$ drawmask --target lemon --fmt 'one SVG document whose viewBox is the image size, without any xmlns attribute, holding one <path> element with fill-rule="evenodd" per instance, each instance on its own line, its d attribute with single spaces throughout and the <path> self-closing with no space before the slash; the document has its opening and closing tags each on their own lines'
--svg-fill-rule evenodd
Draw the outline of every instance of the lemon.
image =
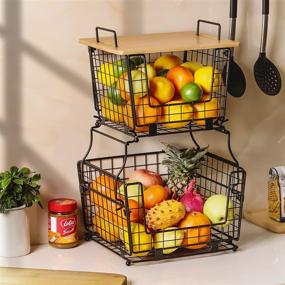
<svg viewBox="0 0 285 285">
<path fill-rule="evenodd" d="M 171 227 L 164 229 L 164 231 L 163 232 L 159 232 L 154 235 L 154 247 L 157 249 L 163 249 L 163 254 L 169 254 L 173 252 L 178 249 L 178 247 L 182 244 L 184 237 L 184 231 L 176 227 Z"/>
<path fill-rule="evenodd" d="M 182 64 L 182 60 L 177 56 L 173 55 L 162 55 L 156 59 L 154 63 L 154 67 L 156 70 L 158 72 L 164 69 L 168 69 L 168 70 L 172 68 L 173 67 L 178 66 Z"/>
<path fill-rule="evenodd" d="M 217 68 L 216 70 L 215 68 L 214 75 L 213 77 L 213 67 L 209 66 L 207 66 L 205 67 L 200 68 L 195 72 L 194 77 L 194 82 L 202 87 L 203 91 L 207 93 L 210 93 L 211 91 L 211 87 L 213 86 L 213 90 L 212 91 L 217 91 L 220 79 Z M 212 79 L 214 79 L 213 82 L 213 84 L 212 83 Z"/>
<path fill-rule="evenodd" d="M 146 233 L 144 225 L 136 223 L 132 223 L 131 226 L 132 246 L 133 244 L 132 251 L 133 251 L 132 255 L 135 256 L 144 256 L 148 255 L 153 246 L 153 242 L 151 234 Z M 128 229 L 124 228 L 121 232 L 120 234 L 121 240 L 124 242 L 125 248 L 129 253 L 131 250 L 131 240 L 129 237 Z"/>
<path fill-rule="evenodd" d="M 193 119 L 193 109 L 191 105 L 187 104 L 182 104 L 185 103 L 181 100 L 174 100 L 176 101 L 171 101 L 167 103 L 163 106 L 163 113 L 164 115 L 161 121 L 162 122 L 167 122 L 162 125 L 166 127 L 167 128 L 179 128 L 184 127 L 188 125 L 189 121 Z"/>
<path fill-rule="evenodd" d="M 114 223 L 109 221 L 105 218 L 100 217 L 96 215 L 93 219 L 94 229 L 103 239 L 110 242 L 114 242 L 119 240 L 119 226 Z"/>
<path fill-rule="evenodd" d="M 154 64 L 147 63 L 146 66 L 147 75 L 148 79 L 149 80 L 155 77 L 156 75 L 156 71 L 153 65 Z M 143 73 L 145 70 L 145 64 L 142 64 L 138 66 L 138 69 L 142 71 Z"/>
<path fill-rule="evenodd" d="M 199 69 L 203 67 L 203 65 L 197 62 L 188 61 L 188 62 L 183 63 L 181 66 L 185 67 L 190 70 L 193 74 Z"/>
<path fill-rule="evenodd" d="M 108 120 L 119 123 L 124 122 L 123 110 L 123 106 L 121 105 L 117 105 L 113 104 L 110 99 L 106 97 L 102 97 L 101 100 L 101 107 L 102 115 Z"/>
<path fill-rule="evenodd" d="M 99 82 L 104 85 L 107 86 L 111 86 L 117 79 L 114 74 L 114 66 L 110 63 L 103 63 L 99 68 L 97 72 L 97 77 Z"/>
</svg>

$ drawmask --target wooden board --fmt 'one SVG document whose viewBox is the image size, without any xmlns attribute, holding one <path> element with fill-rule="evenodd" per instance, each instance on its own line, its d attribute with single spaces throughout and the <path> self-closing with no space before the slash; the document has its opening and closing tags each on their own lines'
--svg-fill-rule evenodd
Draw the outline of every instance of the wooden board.
<svg viewBox="0 0 285 285">
<path fill-rule="evenodd" d="M 268 210 L 266 209 L 257 209 L 259 210 L 248 211 L 244 211 L 243 215 L 246 220 L 263 228 L 275 233 L 285 233 L 285 222 L 281 223 L 276 221 L 272 219 L 268 216 Z"/>
<path fill-rule="evenodd" d="M 179 51 L 208 49 L 221 48 L 230 48 L 239 46 L 239 42 L 228 40 L 218 40 L 211 36 L 203 35 L 197 36 L 195 32 L 173 32 L 171 33 L 163 33 L 139 35 L 125 36 L 118 36 L 118 47 L 115 48 L 113 37 L 100 37 L 100 42 L 98 43 L 95 38 L 84 38 L 80 39 L 80 43 L 87 46 L 93 47 L 97 49 L 112 53 L 119 55 L 138 54 Z"/>
<path fill-rule="evenodd" d="M 65 271 L 49 270 L 28 269 L 10 268 L 0 268 L 0 284 L 3 285 L 127 285 L 127 280 L 125 276 L 117 274 L 98 273 L 86 272 Z"/>
</svg>

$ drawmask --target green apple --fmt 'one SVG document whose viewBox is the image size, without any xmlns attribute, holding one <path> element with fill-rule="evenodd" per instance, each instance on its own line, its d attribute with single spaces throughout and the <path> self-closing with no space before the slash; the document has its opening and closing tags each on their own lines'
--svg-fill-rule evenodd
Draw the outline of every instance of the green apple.
<svg viewBox="0 0 285 285">
<path fill-rule="evenodd" d="M 199 63 L 195 62 L 194 62 L 189 61 L 184 63 L 180 66 L 182 66 L 188 69 L 194 74 L 199 68 L 203 67 L 203 65 Z"/>
<path fill-rule="evenodd" d="M 207 199 L 205 203 L 203 208 L 203 212 L 210 220 L 213 224 L 224 224 L 221 226 L 225 226 L 232 222 L 234 215 L 233 206 L 233 202 L 229 197 L 229 201 L 226 195 L 217 194 L 212 196 Z M 227 221 L 226 218 L 226 214 L 227 216 Z"/>
<path fill-rule="evenodd" d="M 135 180 L 130 180 L 130 179 L 120 186 L 119 190 L 119 194 L 125 196 L 125 188 L 126 186 L 127 199 L 131 199 L 137 201 L 140 207 L 141 205 L 142 207 L 142 194 L 144 190 L 144 186 L 139 182 Z"/>
<path fill-rule="evenodd" d="M 170 227 L 165 229 L 161 232 L 156 233 L 154 236 L 154 247 L 157 249 L 163 249 L 163 254 L 169 254 L 173 252 L 178 249 L 178 247 L 182 244 L 184 237 L 184 231 L 176 227 Z"/>
</svg>

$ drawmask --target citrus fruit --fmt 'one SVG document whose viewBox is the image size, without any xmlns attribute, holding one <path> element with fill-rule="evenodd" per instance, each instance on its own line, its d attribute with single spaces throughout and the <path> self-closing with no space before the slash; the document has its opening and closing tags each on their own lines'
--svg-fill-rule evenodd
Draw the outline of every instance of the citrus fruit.
<svg viewBox="0 0 285 285">
<path fill-rule="evenodd" d="M 109 99 L 113 104 L 118 105 L 122 105 L 127 102 L 122 98 L 120 91 L 121 90 L 118 90 L 115 86 L 111 86 L 108 90 L 108 93 L 107 94 Z"/>
<path fill-rule="evenodd" d="M 122 229 L 120 233 L 120 237 L 124 244 L 125 248 L 131 255 L 136 256 L 144 256 L 148 255 L 150 250 L 152 249 L 153 245 L 152 235 L 147 233 L 146 233 L 144 225 L 137 223 L 133 223 L 131 224 L 131 228 L 132 248 L 131 245 L 131 241 L 128 230 L 127 228 Z"/>
<path fill-rule="evenodd" d="M 161 232 L 157 232 L 154 236 L 154 247 L 157 249 L 163 249 L 163 254 L 169 254 L 173 252 L 178 249 L 178 247 L 182 244 L 184 237 L 184 231 L 176 227 L 170 227 L 165 229 Z"/>
<path fill-rule="evenodd" d="M 199 85 L 195 83 L 187 83 L 186 86 L 185 84 L 181 90 L 181 95 L 182 99 L 186 102 L 192 102 L 199 101 L 203 93 L 203 91 Z"/>
<path fill-rule="evenodd" d="M 132 109 L 133 111 L 133 104 L 130 102 L 132 101 L 128 101 L 123 110 L 124 110 L 124 116 L 123 116 L 125 124 L 131 129 L 137 132 L 147 132 L 149 131 L 149 127 L 148 125 L 144 126 L 137 126 L 137 122 L 134 123 L 135 119 L 133 116 Z M 134 101 L 135 108 L 134 106 L 135 110 L 138 105 L 140 100 L 137 97 Z"/>
<path fill-rule="evenodd" d="M 175 101 L 171 101 L 167 103 L 166 104 L 163 108 L 163 116 L 161 120 L 161 122 L 167 122 L 162 125 L 168 128 L 179 128 L 188 125 L 189 121 L 193 119 L 193 109 L 191 105 L 187 104 L 183 104 L 183 100 L 177 100 Z"/>
<path fill-rule="evenodd" d="M 217 91 L 220 79 L 220 77 L 218 73 L 218 69 L 217 71 L 216 68 L 213 75 L 213 67 L 209 66 L 205 66 L 207 67 L 203 67 L 197 70 L 194 75 L 194 82 L 200 85 L 202 88 L 204 92 L 209 93 L 211 92 L 211 89 L 213 86 L 213 90 L 212 91 Z"/>
<path fill-rule="evenodd" d="M 162 70 L 165 69 L 170 69 L 173 67 L 178 66 L 182 64 L 182 60 L 177 56 L 173 55 L 162 55 L 155 60 L 154 64 L 154 68 L 155 68 L 157 72 Z"/>
<path fill-rule="evenodd" d="M 148 80 L 149 80 L 155 77 L 156 75 L 156 71 L 153 65 L 154 64 L 148 63 L 146 65 L 146 72 Z M 145 64 L 140 64 L 142 65 L 138 66 L 138 69 L 142 71 L 143 72 L 145 72 Z"/>
<path fill-rule="evenodd" d="M 116 78 L 119 78 L 122 73 L 127 71 L 128 70 L 126 62 L 122 59 L 118 60 L 112 64 L 113 66 L 113 73 Z"/>
<path fill-rule="evenodd" d="M 114 73 L 114 68 L 113 64 L 107 62 L 102 64 L 101 64 L 99 68 L 98 67 L 97 75 L 98 81 L 102 84 L 106 86 L 111 86 L 117 79 Z"/>
<path fill-rule="evenodd" d="M 104 118 L 105 116 L 105 119 L 118 123 L 124 122 L 123 109 L 122 105 L 117 105 L 112 103 L 110 99 L 106 97 L 101 97 L 101 111 Z"/>
<path fill-rule="evenodd" d="M 200 68 L 204 66 L 203 65 L 197 62 L 189 61 L 184 63 L 181 66 L 185 67 L 190 70 L 193 74 Z"/>
<path fill-rule="evenodd" d="M 145 96 L 139 100 L 139 103 L 137 107 L 137 121 L 139 125 L 146 125 L 154 123 L 158 121 L 162 113 L 162 108 L 158 105 L 160 104 L 154 97 L 150 96 Z"/>
<path fill-rule="evenodd" d="M 164 187 L 160 185 L 152 185 L 143 192 L 144 205 L 146 209 L 149 209 L 158 204 L 164 200 L 165 200 L 166 195 L 166 191 Z"/>
<path fill-rule="evenodd" d="M 94 230 L 105 240 L 110 242 L 114 242 L 119 240 L 119 226 L 112 222 L 104 218 L 97 215 L 95 215 L 93 219 Z"/>
<path fill-rule="evenodd" d="M 199 249 L 207 246 L 207 242 L 209 242 L 211 237 L 211 223 L 207 216 L 199 212 L 190 212 L 192 213 L 187 213 L 187 214 L 184 218 L 179 224 L 179 228 L 184 229 L 182 228 L 193 227 L 186 230 L 185 236 L 182 244 L 187 248 L 190 249 Z"/>
<path fill-rule="evenodd" d="M 150 80 L 150 91 L 151 95 L 157 99 L 160 103 L 166 103 L 170 101 L 174 96 L 175 94 L 175 90 L 174 86 L 171 81 L 170 81 L 164 77 L 160 76 L 157 76 Z"/>
<path fill-rule="evenodd" d="M 206 124 L 205 119 L 208 118 L 217 118 L 218 116 L 219 104 L 217 99 L 216 98 L 212 98 L 210 101 L 206 102 L 195 103 L 194 106 L 194 115 L 195 123 L 199 125 L 204 125 Z"/>
<path fill-rule="evenodd" d="M 180 66 L 176 66 L 169 70 L 167 74 L 167 79 L 171 81 L 174 84 L 175 90 L 177 94 L 181 94 L 180 92 L 183 86 L 188 83 L 194 81 L 194 79 L 193 75 L 190 70 L 184 67 Z"/>
<path fill-rule="evenodd" d="M 133 97 L 137 98 L 142 97 L 146 95 L 147 91 L 147 77 L 145 73 L 140 70 L 132 70 L 131 73 L 131 79 L 129 80 L 128 72 L 124 72 L 119 78 L 119 79 L 116 84 L 116 88 L 119 90 L 121 95 L 123 99 L 128 100 L 126 101 L 130 100 L 131 93 L 130 86 L 130 80 L 132 84 Z"/>
<path fill-rule="evenodd" d="M 123 184 L 122 184 L 118 190 L 118 193 L 125 197 L 126 197 L 135 201 L 141 206 L 143 197 L 142 199 L 143 194 L 142 194 L 144 190 L 144 186 L 140 183 L 138 181 L 129 179 Z M 125 191 L 126 189 L 126 193 Z"/>
</svg>

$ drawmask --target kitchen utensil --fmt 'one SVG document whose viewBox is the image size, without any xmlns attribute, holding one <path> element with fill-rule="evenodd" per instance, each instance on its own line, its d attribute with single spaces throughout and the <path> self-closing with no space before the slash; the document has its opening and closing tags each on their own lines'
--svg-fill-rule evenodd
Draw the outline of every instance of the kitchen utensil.
<svg viewBox="0 0 285 285">
<path fill-rule="evenodd" d="M 257 60 L 254 66 L 254 74 L 256 82 L 261 90 L 266 94 L 270 96 L 274 96 L 278 94 L 281 90 L 282 82 L 280 74 L 277 68 L 266 56 L 266 49 L 268 29 L 269 4 L 269 0 L 262 0 L 262 27 L 261 42 L 259 58 Z"/>
<path fill-rule="evenodd" d="M 54 270 L 23 269 L 17 268 L 0 268 L 0 284 L 11 285 L 36 285 L 65 284 L 88 285 L 107 285 L 127 285 L 127 280 L 125 276 L 117 274 L 106 273 L 84 272 Z"/>
<path fill-rule="evenodd" d="M 246 80 L 243 72 L 239 65 L 234 61 L 234 55 L 233 57 L 234 50 L 232 47 L 231 52 L 232 52 L 228 67 L 226 64 L 222 72 L 222 75 L 224 83 L 227 87 L 227 92 L 233 96 L 234 97 L 241 97 L 244 93 L 246 89 Z M 236 27 L 237 9 L 237 0 L 231 0 L 230 5 L 230 22 L 229 39 L 231 40 L 235 40 Z M 227 73 L 228 75 L 228 80 L 226 83 L 227 77 Z"/>
</svg>

